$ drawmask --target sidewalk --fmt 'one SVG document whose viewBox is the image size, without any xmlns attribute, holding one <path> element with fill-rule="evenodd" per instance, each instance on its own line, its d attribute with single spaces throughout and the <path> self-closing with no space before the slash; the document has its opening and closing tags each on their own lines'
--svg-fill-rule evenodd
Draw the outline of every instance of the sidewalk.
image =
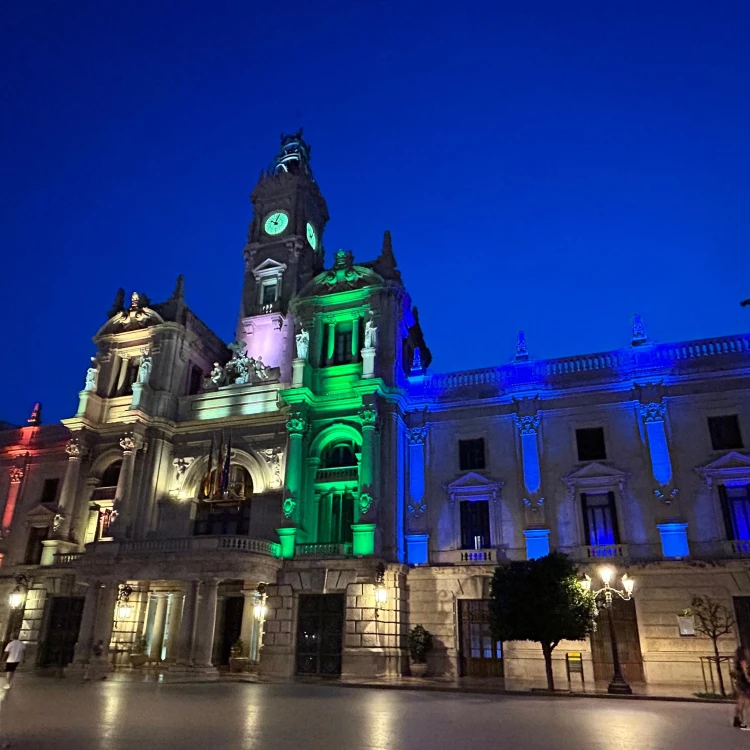
<svg viewBox="0 0 750 750">
<path fill-rule="evenodd" d="M 632 685 L 633 695 L 612 695 L 607 693 L 607 682 L 582 684 L 579 679 L 571 685 L 566 682 L 558 683 L 553 694 L 548 693 L 545 682 L 520 680 L 484 678 L 462 678 L 456 679 L 400 677 L 394 678 L 344 678 L 336 679 L 314 678 L 301 678 L 290 680 L 266 679 L 252 673 L 230 673 L 213 670 L 192 672 L 187 670 L 179 672 L 125 669 L 108 674 L 108 680 L 116 682 L 155 682 L 167 684 L 212 683 L 234 682 L 276 684 L 293 682 L 349 688 L 367 688 L 401 690 L 417 690 L 433 692 L 457 692 L 471 694 L 572 697 L 588 697 L 633 700 L 655 700 L 705 702 L 732 702 L 732 698 L 720 699 L 699 698 L 694 694 L 703 690 L 702 685 L 686 684 L 653 684 L 637 683 Z"/>
</svg>

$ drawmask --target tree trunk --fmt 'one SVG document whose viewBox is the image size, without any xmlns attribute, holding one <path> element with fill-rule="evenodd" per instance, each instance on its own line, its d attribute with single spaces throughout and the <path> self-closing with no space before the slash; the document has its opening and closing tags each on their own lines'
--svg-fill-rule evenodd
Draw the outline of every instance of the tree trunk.
<svg viewBox="0 0 750 750">
<path fill-rule="evenodd" d="M 725 688 L 722 674 L 719 654 L 718 643 L 718 639 L 713 639 L 714 650 L 715 652 L 718 681 L 720 693 L 724 698 L 726 695 Z"/>
<path fill-rule="evenodd" d="M 548 643 L 541 642 L 541 645 L 545 662 L 545 666 L 547 681 L 547 686 L 550 691 L 554 691 L 554 680 L 552 666 L 552 646 Z"/>
</svg>

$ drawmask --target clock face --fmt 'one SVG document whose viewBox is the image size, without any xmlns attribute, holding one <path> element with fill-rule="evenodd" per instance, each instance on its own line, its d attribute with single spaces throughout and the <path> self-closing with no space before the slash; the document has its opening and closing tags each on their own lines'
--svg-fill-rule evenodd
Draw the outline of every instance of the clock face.
<svg viewBox="0 0 750 750">
<path fill-rule="evenodd" d="M 306 233 L 307 239 L 309 243 L 313 250 L 317 250 L 317 237 L 316 232 L 313 226 L 308 222 L 306 226 Z"/>
<path fill-rule="evenodd" d="M 282 211 L 277 211 L 270 214 L 265 221 L 264 226 L 265 232 L 270 235 L 277 235 L 283 232 L 287 227 L 289 220 L 288 215 Z"/>
</svg>

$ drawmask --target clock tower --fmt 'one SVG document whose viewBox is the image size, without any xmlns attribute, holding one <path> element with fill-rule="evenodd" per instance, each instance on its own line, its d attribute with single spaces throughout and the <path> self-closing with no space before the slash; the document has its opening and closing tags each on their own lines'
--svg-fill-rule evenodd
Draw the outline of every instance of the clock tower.
<svg viewBox="0 0 750 750">
<path fill-rule="evenodd" d="M 288 314 L 289 301 L 308 281 L 324 269 L 323 233 L 329 217 L 326 203 L 314 178 L 310 164 L 310 147 L 300 132 L 281 136 L 280 149 L 269 168 L 262 173 L 250 197 L 253 205 L 253 215 L 244 252 L 245 273 L 237 339 L 246 343 L 248 356 L 259 358 L 269 367 L 280 367 L 283 382 L 290 380 L 294 332 L 294 325 Z"/>
</svg>

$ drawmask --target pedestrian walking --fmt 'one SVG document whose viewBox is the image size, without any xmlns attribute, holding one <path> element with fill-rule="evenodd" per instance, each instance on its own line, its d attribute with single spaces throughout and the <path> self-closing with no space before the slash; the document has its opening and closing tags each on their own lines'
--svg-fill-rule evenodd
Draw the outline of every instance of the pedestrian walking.
<svg viewBox="0 0 750 750">
<path fill-rule="evenodd" d="M 748 657 L 748 650 L 741 646 L 736 649 L 734 663 L 735 690 L 737 699 L 733 726 L 745 730 L 750 730 L 746 720 L 747 709 L 750 704 L 750 660 Z"/>
<path fill-rule="evenodd" d="M 5 647 L 6 661 L 5 669 L 6 675 L 6 679 L 5 690 L 10 689 L 17 668 L 22 659 L 26 645 L 24 642 L 20 641 L 16 635 Z"/>
</svg>

